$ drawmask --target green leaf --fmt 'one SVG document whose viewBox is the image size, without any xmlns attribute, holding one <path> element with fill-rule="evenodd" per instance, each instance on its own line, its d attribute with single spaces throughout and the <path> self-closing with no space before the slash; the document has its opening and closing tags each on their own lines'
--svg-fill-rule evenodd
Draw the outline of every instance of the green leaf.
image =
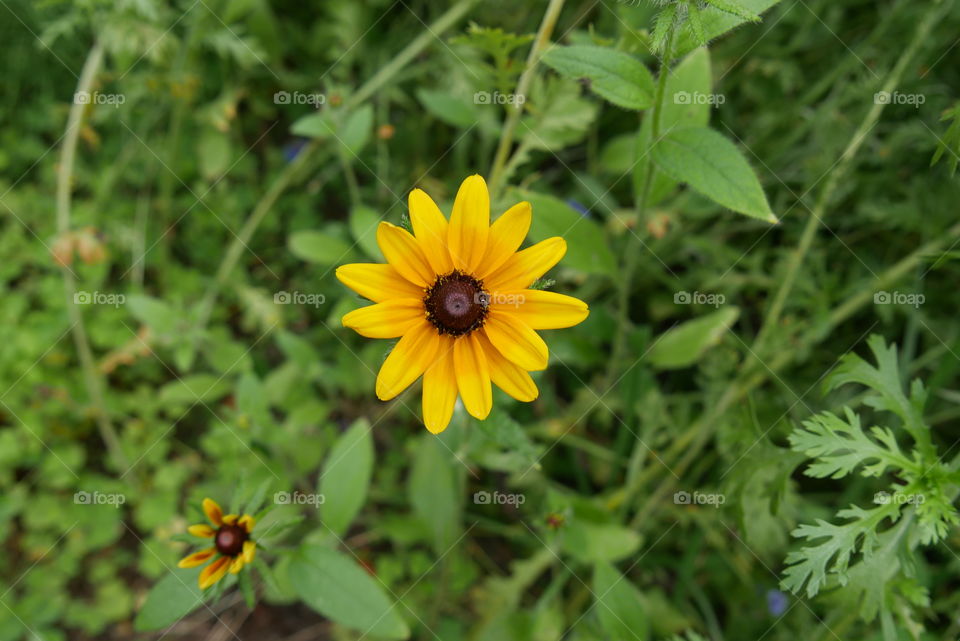
<svg viewBox="0 0 960 641">
<path fill-rule="evenodd" d="M 660 369 L 675 369 L 687 367 L 697 362 L 706 350 L 717 343 L 739 316 L 739 308 L 731 306 L 695 319 L 687 321 L 670 329 L 654 341 L 653 346 L 646 355 L 652 365 Z"/>
<path fill-rule="evenodd" d="M 592 91 L 613 104 L 626 109 L 639 110 L 649 108 L 652 104 L 654 85 L 651 74 L 642 63 L 626 53 L 606 48 L 587 45 L 575 45 L 563 47 L 556 46 L 549 49 L 543 56 L 543 62 L 562 74 L 575 79 L 586 78 Z"/>
<path fill-rule="evenodd" d="M 804 474 L 816 478 L 841 478 L 849 474 L 859 466 L 863 466 L 862 476 L 880 477 L 888 467 L 921 472 L 901 451 L 891 429 L 874 426 L 870 431 L 874 438 L 870 438 L 862 429 L 859 416 L 850 409 L 845 407 L 846 421 L 827 411 L 815 416 L 803 423 L 804 428 L 797 428 L 789 438 L 793 450 L 818 460 L 809 465 Z"/>
<path fill-rule="evenodd" d="M 210 402 L 228 393 L 231 387 L 231 382 L 222 377 L 206 374 L 192 374 L 166 384 L 159 390 L 159 405 Z"/>
<path fill-rule="evenodd" d="M 643 595 L 631 582 L 608 563 L 599 563 L 594 567 L 592 591 L 596 601 L 595 609 L 608 638 L 615 639 L 642 641 L 649 638 L 649 621 L 643 606 Z"/>
<path fill-rule="evenodd" d="M 364 504 L 372 475 L 374 454 L 370 423 L 365 419 L 359 419 L 345 432 L 338 438 L 328 456 L 320 481 L 319 491 L 325 497 L 321 509 L 321 516 L 324 522 L 338 537 L 343 535 Z"/>
<path fill-rule="evenodd" d="M 160 334 L 170 334 L 175 332 L 182 316 L 179 312 L 166 302 L 152 297 L 134 294 L 128 297 L 126 304 L 135 318 L 155 331 Z"/>
<path fill-rule="evenodd" d="M 369 141 L 372 133 L 374 113 L 372 104 L 365 104 L 349 115 L 342 127 L 334 133 L 336 138 L 346 150 L 350 159 L 359 154 Z"/>
<path fill-rule="evenodd" d="M 358 565 L 355 560 L 339 552 L 317 545 L 303 545 L 294 555 L 288 570 L 290 581 L 302 600 L 310 607 L 331 620 L 377 638 L 394 639 L 405 639 L 409 637 L 410 630 L 379 582 Z"/>
<path fill-rule="evenodd" d="M 384 261 L 383 256 L 376 239 L 376 230 L 381 220 L 380 213 L 369 207 L 361 204 L 351 208 L 349 223 L 350 230 L 354 239 L 368 256 L 378 261 Z"/>
<path fill-rule="evenodd" d="M 760 19 L 759 15 L 748 9 L 736 0 L 703 0 L 708 4 L 723 12 L 727 13 L 740 18 L 745 21 L 758 22 Z"/>
<path fill-rule="evenodd" d="M 875 409 L 893 412 L 903 421 L 905 429 L 916 439 L 925 441 L 928 430 L 923 420 L 923 410 L 927 395 L 922 385 L 917 381 L 913 387 L 909 399 L 903 390 L 898 363 L 896 344 L 887 345 L 880 335 L 871 335 L 868 340 L 868 345 L 873 353 L 877 363 L 875 367 L 853 352 L 845 354 L 836 368 L 828 377 L 826 383 L 830 390 L 845 384 L 858 383 L 867 387 L 876 392 L 865 399 L 865 404 Z"/>
<path fill-rule="evenodd" d="M 867 558 L 876 547 L 878 541 L 875 529 L 880 522 L 897 511 L 897 506 L 892 503 L 868 510 L 855 506 L 839 511 L 836 515 L 842 519 L 851 519 L 845 523 L 836 525 L 818 518 L 816 525 L 804 524 L 792 532 L 792 536 L 810 541 L 818 540 L 822 542 L 790 552 L 786 559 L 788 566 L 783 572 L 782 588 L 798 593 L 806 587 L 806 595 L 811 598 L 816 595 L 827 580 L 829 572 L 835 575 L 841 583 L 846 583 L 846 574 L 851 558 L 859 549 Z"/>
<path fill-rule="evenodd" d="M 599 106 L 594 102 L 583 97 L 579 83 L 565 78 L 550 76 L 546 80 L 538 79 L 531 90 L 530 103 L 525 106 L 528 112 L 521 121 L 522 144 L 517 153 L 523 156 L 525 148 L 556 151 L 568 145 L 578 142 L 584 138 L 588 129 L 599 111 Z M 511 166 L 515 167 L 517 163 L 512 162 Z"/>
<path fill-rule="evenodd" d="M 638 549 L 642 540 L 640 535 L 634 530 L 617 525 L 599 523 L 578 519 L 571 522 L 566 526 L 562 542 L 564 552 L 585 563 L 608 562 L 615 562 L 631 555 Z"/>
<path fill-rule="evenodd" d="M 651 155 L 658 168 L 676 180 L 687 183 L 690 187 L 719 204 L 734 211 L 773 223 L 778 222 L 771 210 L 759 181 L 745 158 L 736 145 L 717 132 L 706 127 L 691 127 L 671 130 L 653 144 Z"/>
<path fill-rule="evenodd" d="M 590 274 L 602 274 L 615 277 L 617 273 L 617 264 L 601 227 L 594 221 L 583 216 L 563 201 L 553 196 L 524 190 L 516 190 L 511 193 L 517 201 L 527 200 L 532 204 L 533 216 L 530 231 L 531 240 L 538 242 L 554 236 L 565 237 L 568 247 L 562 265 Z"/>
<path fill-rule="evenodd" d="M 197 581 L 200 569 L 196 568 L 187 571 L 173 570 L 163 578 L 151 589 L 143 606 L 134 620 L 134 628 L 139 631 L 157 630 L 171 625 L 201 605 L 203 597 Z"/>
<path fill-rule="evenodd" d="M 468 128 L 476 124 L 478 120 L 474 105 L 463 100 L 445 91 L 421 88 L 416 91 L 417 98 L 423 107 L 432 114 L 449 125 L 460 128 Z"/>
<path fill-rule="evenodd" d="M 704 127 L 710 122 L 711 100 L 716 101 L 712 89 L 712 81 L 710 57 L 707 48 L 701 48 L 692 52 L 677 65 L 668 76 L 660 122 L 661 133 L 682 127 Z M 640 194 L 645 183 L 647 170 L 654 172 L 648 203 L 652 206 L 660 202 L 675 190 L 678 182 L 661 171 L 649 160 L 648 151 L 651 145 L 652 119 L 646 116 L 642 123 L 638 137 L 634 137 L 634 147 L 631 151 L 632 158 L 642 158 L 642 162 L 630 162 L 633 169 L 634 193 Z"/>
<path fill-rule="evenodd" d="M 238 582 L 246 604 L 249 609 L 254 609 L 256 602 L 255 593 L 252 582 L 251 575 L 252 569 L 247 569 L 247 571 L 240 572 L 238 576 Z"/>
<path fill-rule="evenodd" d="M 373 120 L 373 108 L 371 104 L 366 104 L 349 114 L 344 118 L 335 118 L 327 112 L 310 114 L 296 121 L 291 128 L 291 132 L 296 135 L 322 140 L 332 140 L 337 142 L 348 155 L 348 159 L 352 160 L 354 156 L 360 153 L 369 140 L 372 132 Z"/>
<path fill-rule="evenodd" d="M 458 470 L 453 466 L 461 464 L 452 459 L 453 455 L 438 437 L 431 435 L 424 435 L 421 439 L 416 452 L 409 480 L 408 494 L 415 513 L 429 528 L 435 551 L 440 554 L 445 553 L 458 538 L 460 529 L 460 507 L 462 493 Z"/>
<path fill-rule="evenodd" d="M 675 56 L 682 56 L 703 44 L 704 40 L 709 41 L 747 22 L 752 18 L 760 15 L 781 0 L 717 0 L 709 3 L 715 6 L 708 6 L 699 11 L 699 25 L 692 25 L 688 20 L 681 28 L 674 47 Z M 727 10 L 723 10 L 716 6 L 722 2 Z M 730 7 L 736 3 L 741 15 L 737 15 L 737 9 Z"/>
<path fill-rule="evenodd" d="M 288 239 L 288 245 L 291 252 L 299 258 L 322 265 L 329 265 L 338 264 L 350 254 L 352 250 L 351 246 L 339 237 L 330 235 L 323 232 L 310 230 L 292 232 Z"/>
<path fill-rule="evenodd" d="M 331 117 L 328 112 L 310 113 L 309 114 L 295 121 L 291 127 L 291 133 L 296 135 L 320 140 L 324 140 L 330 137 L 334 127 L 331 123 Z"/>
</svg>

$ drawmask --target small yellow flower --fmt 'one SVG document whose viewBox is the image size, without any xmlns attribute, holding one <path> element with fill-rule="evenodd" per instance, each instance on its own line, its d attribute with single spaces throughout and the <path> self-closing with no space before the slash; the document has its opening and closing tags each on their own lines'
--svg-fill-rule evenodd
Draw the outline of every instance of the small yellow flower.
<svg viewBox="0 0 960 641">
<path fill-rule="evenodd" d="M 212 525 L 202 524 L 193 525 L 188 528 L 189 533 L 195 536 L 213 539 L 214 546 L 186 556 L 177 565 L 181 568 L 191 568 L 204 564 L 211 559 L 216 559 L 200 573 L 198 581 L 200 589 L 205 589 L 217 583 L 228 571 L 236 575 L 245 565 L 253 562 L 256 551 L 256 544 L 250 537 L 256 520 L 250 515 L 223 514 L 219 505 L 209 497 L 203 500 L 203 510 Z"/>
<path fill-rule="evenodd" d="M 392 399 L 423 375 L 422 409 L 425 426 L 433 433 L 442 432 L 449 423 L 458 395 L 469 413 L 483 421 L 492 408 L 491 382 L 519 401 L 530 402 L 538 396 L 538 390 L 528 372 L 546 369 L 549 348 L 535 330 L 575 326 L 589 315 L 587 304 L 573 297 L 528 288 L 563 257 L 567 245 L 562 237 L 551 238 L 517 252 L 528 232 L 532 215 L 530 203 L 522 202 L 511 207 L 491 225 L 489 195 L 484 178 L 476 175 L 466 178 L 458 191 L 449 222 L 428 194 L 416 188 L 409 194 L 409 212 L 414 234 L 384 221 L 379 224 L 376 238 L 388 264 L 348 264 L 336 269 L 340 281 L 375 304 L 345 314 L 342 323 L 368 338 L 400 338 L 379 371 L 375 393 L 383 401 Z"/>
</svg>

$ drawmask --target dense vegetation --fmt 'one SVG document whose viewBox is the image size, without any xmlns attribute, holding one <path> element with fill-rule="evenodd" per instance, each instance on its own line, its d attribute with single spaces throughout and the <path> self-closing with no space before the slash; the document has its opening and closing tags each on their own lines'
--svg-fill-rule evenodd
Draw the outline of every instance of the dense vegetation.
<svg viewBox="0 0 960 641">
<path fill-rule="evenodd" d="M 5 92 L 0 99 L 0 541 L 0 640 L 165 638 L 518 640 L 957 639 L 958 531 L 960 329 L 957 286 L 960 13 L 953 0 L 884 0 L 439 1 L 89 0 L 33 2 L 8 0 L 0 7 Z M 376 374 L 391 346 L 344 329 L 341 317 L 364 303 L 334 277 L 340 264 L 384 261 L 375 234 L 381 220 L 408 227 L 407 195 L 420 186 L 449 214 L 459 184 L 473 173 L 487 178 L 494 217 L 520 200 L 532 203 L 533 221 L 526 244 L 562 235 L 568 253 L 537 285 L 589 303 L 590 318 L 573 328 L 545 332 L 551 365 L 535 375 L 540 398 L 523 404 L 495 390 L 491 417 L 479 422 L 458 406 L 448 430 L 433 436 L 422 425 L 419 384 L 386 404 L 374 395 Z M 177 561 L 203 544 L 187 527 L 204 522 L 205 497 L 232 513 L 255 515 L 256 560 L 205 590 Z"/>
</svg>

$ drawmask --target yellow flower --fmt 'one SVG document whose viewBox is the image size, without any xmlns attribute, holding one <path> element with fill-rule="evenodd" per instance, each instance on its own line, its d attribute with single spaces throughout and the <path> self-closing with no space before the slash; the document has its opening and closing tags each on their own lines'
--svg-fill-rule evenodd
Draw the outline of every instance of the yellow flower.
<svg viewBox="0 0 960 641">
<path fill-rule="evenodd" d="M 443 431 L 449 423 L 458 394 L 470 414 L 483 421 L 492 408 L 491 382 L 519 401 L 530 402 L 538 396 L 538 390 L 528 372 L 546 369 L 549 348 L 535 330 L 571 327 L 587 318 L 588 306 L 574 297 L 528 288 L 563 257 L 567 245 L 562 237 L 551 238 L 517 252 L 528 232 L 532 216 L 530 203 L 522 202 L 511 207 L 491 225 L 489 195 L 484 178 L 474 174 L 460 185 L 449 222 L 428 194 L 416 188 L 409 194 L 409 212 L 414 234 L 384 221 L 379 224 L 376 238 L 388 264 L 351 264 L 338 267 L 337 276 L 344 284 L 375 303 L 344 315 L 343 324 L 368 338 L 401 338 L 378 371 L 376 394 L 383 401 L 392 399 L 423 375 L 422 411 L 425 425 L 433 434 Z"/>
<path fill-rule="evenodd" d="M 193 525 L 188 528 L 189 533 L 195 536 L 213 539 L 214 546 L 188 555 L 177 564 L 181 568 L 190 568 L 205 564 L 209 559 L 216 559 L 200 573 L 198 581 L 200 589 L 205 589 L 217 583 L 228 571 L 236 575 L 245 565 L 253 562 L 256 551 L 256 544 L 250 537 L 256 521 L 251 515 L 223 514 L 219 505 L 209 497 L 203 500 L 203 510 L 212 525 L 202 524 Z"/>
</svg>

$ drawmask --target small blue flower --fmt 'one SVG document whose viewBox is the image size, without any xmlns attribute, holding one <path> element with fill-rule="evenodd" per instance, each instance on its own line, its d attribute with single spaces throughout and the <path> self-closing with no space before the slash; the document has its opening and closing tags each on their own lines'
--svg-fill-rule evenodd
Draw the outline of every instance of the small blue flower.
<svg viewBox="0 0 960 641">
<path fill-rule="evenodd" d="M 779 590 L 771 589 L 766 593 L 768 610 L 771 615 L 776 617 L 780 616 L 786 611 L 788 604 L 788 596 Z"/>
<path fill-rule="evenodd" d="M 307 138 L 298 138 L 284 145 L 283 150 L 284 159 L 289 163 L 293 162 L 293 161 L 308 142 Z"/>
<path fill-rule="evenodd" d="M 582 217 L 589 218 L 590 216 L 590 212 L 584 205 L 577 201 L 569 198 L 566 202 L 570 207 L 579 212 Z"/>
</svg>

